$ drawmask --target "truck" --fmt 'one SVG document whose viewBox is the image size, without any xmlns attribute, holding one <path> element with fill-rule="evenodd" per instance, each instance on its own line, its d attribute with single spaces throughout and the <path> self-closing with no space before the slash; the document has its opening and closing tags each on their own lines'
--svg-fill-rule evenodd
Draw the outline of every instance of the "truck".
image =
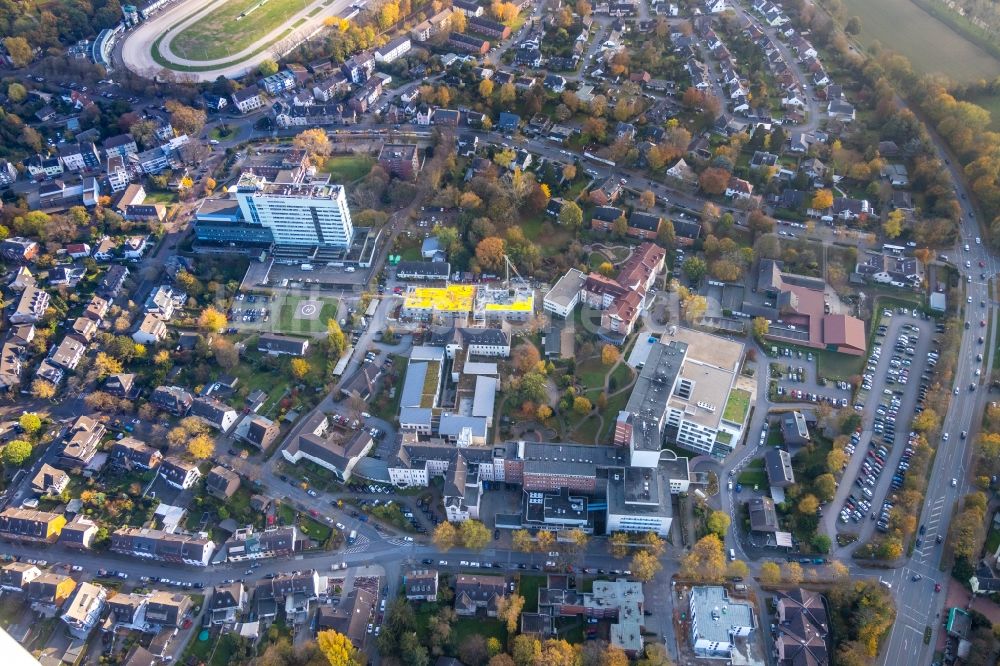
<svg viewBox="0 0 1000 666">
<path fill-rule="evenodd" d="M 352 529 L 347 539 L 347 541 L 349 545 L 353 545 L 355 542 L 357 538 L 357 531 Z"/>
</svg>

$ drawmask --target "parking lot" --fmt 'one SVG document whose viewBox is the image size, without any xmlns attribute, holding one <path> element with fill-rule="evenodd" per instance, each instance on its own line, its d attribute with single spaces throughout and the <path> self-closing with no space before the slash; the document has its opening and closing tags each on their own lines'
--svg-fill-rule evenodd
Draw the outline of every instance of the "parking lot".
<svg viewBox="0 0 1000 666">
<path fill-rule="evenodd" d="M 812 352 L 782 347 L 778 347 L 779 359 L 769 361 L 770 376 L 777 380 L 777 401 L 794 402 L 826 402 L 836 407 L 848 407 L 851 396 L 851 386 L 846 382 L 818 377 L 816 358 Z"/>
<path fill-rule="evenodd" d="M 915 435 L 910 432 L 910 424 L 914 415 L 921 411 L 929 384 L 930 371 L 937 362 L 937 340 L 932 323 L 909 313 L 887 311 L 882 312 L 882 322 L 876 332 L 854 409 L 863 414 L 862 425 L 853 434 L 844 451 L 850 456 L 835 503 L 840 509 L 836 519 L 838 529 L 862 533 L 862 538 L 873 529 L 888 531 L 894 492 L 901 488 L 909 467 Z"/>
</svg>

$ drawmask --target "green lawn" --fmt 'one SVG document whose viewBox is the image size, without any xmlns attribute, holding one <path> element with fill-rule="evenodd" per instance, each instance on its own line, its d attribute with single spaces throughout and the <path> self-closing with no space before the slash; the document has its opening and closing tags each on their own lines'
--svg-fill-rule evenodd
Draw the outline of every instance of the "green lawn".
<svg viewBox="0 0 1000 666">
<path fill-rule="evenodd" d="M 183 29 L 173 39 L 169 47 L 172 53 L 191 60 L 209 60 L 223 58 L 243 50 L 286 22 L 291 15 L 309 5 L 309 0 L 229 0 L 210 5 L 198 20 Z"/>
<path fill-rule="evenodd" d="M 518 589 L 518 594 L 524 598 L 525 602 L 523 610 L 526 612 L 537 612 L 537 608 L 538 590 L 546 584 L 546 578 L 542 576 L 533 576 L 523 575 L 521 577 Z"/>
<path fill-rule="evenodd" d="M 609 383 L 616 388 L 608 391 L 612 393 L 624 387 L 631 381 L 635 373 L 633 369 L 622 361 L 613 371 Z"/>
<path fill-rule="evenodd" d="M 984 552 L 988 555 L 995 553 L 998 547 L 1000 547 L 1000 530 L 995 529 L 991 529 L 987 536 L 984 547 Z"/>
<path fill-rule="evenodd" d="M 167 205 L 176 203 L 178 199 L 177 193 L 173 191 L 159 190 L 147 190 L 145 199 L 145 203 L 149 203 L 154 204 L 158 203 Z"/>
<path fill-rule="evenodd" d="M 371 156 L 362 154 L 350 154 L 330 157 L 321 171 L 331 174 L 331 178 L 337 182 L 353 182 L 367 175 L 376 161 Z"/>
<path fill-rule="evenodd" d="M 598 434 L 598 429 L 600 425 L 600 420 L 594 413 L 584 418 L 570 435 L 570 439 L 577 442 L 591 445 L 595 443 L 595 439 Z"/>
<path fill-rule="evenodd" d="M 762 487 L 767 486 L 768 483 L 766 474 L 764 470 L 764 463 L 763 459 L 755 459 L 749 463 L 743 471 L 738 476 L 738 482 L 744 485 L 749 486 L 758 485 Z"/>
<path fill-rule="evenodd" d="M 742 423 L 744 420 L 749 409 L 751 394 L 743 389 L 734 389 L 729 396 L 723 414 L 723 419 L 735 423 Z"/>
<path fill-rule="evenodd" d="M 214 127 L 209 133 L 209 138 L 220 141 L 234 139 L 239 135 L 239 126 L 227 125 L 228 132 L 224 132 L 221 130 L 221 126 Z"/>
<path fill-rule="evenodd" d="M 583 386 L 585 390 L 594 388 L 603 390 L 604 380 L 608 372 L 608 368 L 602 364 L 600 357 L 592 357 L 576 365 L 575 373 L 576 377 Z"/>
<path fill-rule="evenodd" d="M 493 637 L 497 638 L 502 646 L 506 644 L 507 636 L 506 628 L 497 618 L 462 617 L 454 622 L 451 635 L 453 645 L 461 646 L 470 636 L 476 634 L 480 635 L 487 640 Z"/>
<path fill-rule="evenodd" d="M 527 239 L 539 244 L 542 255 L 549 256 L 560 254 L 568 244 L 570 240 L 570 234 L 551 217 L 542 212 L 534 216 L 520 220 L 519 225 Z M 543 234 L 547 221 L 552 228 Z"/>
<path fill-rule="evenodd" d="M 280 331 L 284 333 L 315 334 L 326 331 L 328 319 L 336 319 L 339 302 L 335 299 L 330 299 L 321 297 L 289 295 L 280 300 L 279 315 L 279 322 Z M 312 319 L 301 317 L 299 309 L 302 302 L 312 300 L 321 302 L 320 315 Z"/>
</svg>

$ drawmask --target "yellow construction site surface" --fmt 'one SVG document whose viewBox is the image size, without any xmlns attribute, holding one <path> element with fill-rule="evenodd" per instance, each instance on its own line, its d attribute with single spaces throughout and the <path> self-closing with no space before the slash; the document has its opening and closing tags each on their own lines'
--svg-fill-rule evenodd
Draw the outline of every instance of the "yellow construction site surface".
<svg viewBox="0 0 1000 666">
<path fill-rule="evenodd" d="M 499 303 L 489 303 L 484 308 L 488 311 L 521 312 L 530 312 L 533 308 L 533 298 L 529 296 L 528 297 L 520 298 L 514 302 L 498 304 Z"/>
<path fill-rule="evenodd" d="M 404 301 L 404 309 L 432 310 L 440 312 L 466 312 L 471 311 L 476 287 L 469 285 L 451 285 L 443 288 L 422 287 L 413 288 L 408 292 Z"/>
</svg>

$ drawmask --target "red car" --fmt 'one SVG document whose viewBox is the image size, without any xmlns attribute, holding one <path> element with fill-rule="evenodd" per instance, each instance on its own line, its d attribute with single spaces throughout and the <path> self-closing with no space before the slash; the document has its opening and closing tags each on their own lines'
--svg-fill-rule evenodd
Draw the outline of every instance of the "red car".
<svg viewBox="0 0 1000 666">
<path fill-rule="evenodd" d="M 309 512 L 311 516 L 315 518 L 319 517 L 319 516 L 318 512 L 314 509 L 310 509 Z"/>
<path fill-rule="evenodd" d="M 934 587 L 934 591 L 936 592 L 940 592 L 942 588 L 941 584 L 940 583 L 936 583 Z"/>
</svg>

